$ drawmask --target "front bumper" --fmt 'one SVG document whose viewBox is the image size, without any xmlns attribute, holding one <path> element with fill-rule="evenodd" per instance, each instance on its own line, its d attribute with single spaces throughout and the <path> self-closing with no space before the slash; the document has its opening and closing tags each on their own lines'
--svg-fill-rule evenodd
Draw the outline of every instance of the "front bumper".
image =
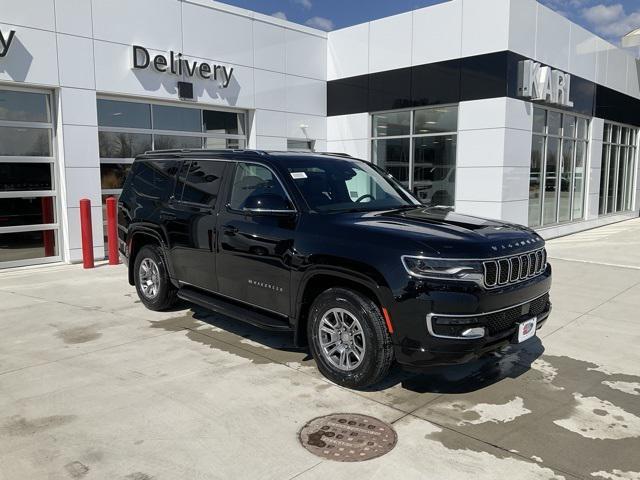
<svg viewBox="0 0 640 480">
<path fill-rule="evenodd" d="M 443 289 L 441 285 L 415 285 L 413 294 L 405 296 L 406 300 L 396 305 L 394 343 L 396 359 L 400 365 L 416 369 L 433 366 L 465 363 L 516 342 L 519 323 L 533 317 L 537 317 L 537 330 L 545 324 L 551 311 L 551 305 L 548 294 L 551 283 L 551 267 L 544 274 L 528 282 L 498 291 L 489 291 L 454 287 Z M 467 329 L 483 328 L 483 335 L 461 338 L 461 332 Z M 449 326 L 448 318 L 460 320 L 464 325 Z"/>
</svg>

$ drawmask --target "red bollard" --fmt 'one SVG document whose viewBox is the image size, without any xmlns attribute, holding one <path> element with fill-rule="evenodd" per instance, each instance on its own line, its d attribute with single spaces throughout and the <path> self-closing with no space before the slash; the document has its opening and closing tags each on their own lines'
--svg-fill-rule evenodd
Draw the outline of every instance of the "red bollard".
<svg viewBox="0 0 640 480">
<path fill-rule="evenodd" d="M 81 229 L 82 239 L 83 266 L 85 269 L 94 268 L 93 239 L 92 234 L 91 207 L 91 203 L 89 199 L 80 199 L 80 206 Z"/>
<path fill-rule="evenodd" d="M 115 197 L 109 197 L 106 199 L 107 221 L 108 251 L 109 265 L 118 265 L 119 263 L 118 243 L 117 222 L 117 206 Z"/>
</svg>

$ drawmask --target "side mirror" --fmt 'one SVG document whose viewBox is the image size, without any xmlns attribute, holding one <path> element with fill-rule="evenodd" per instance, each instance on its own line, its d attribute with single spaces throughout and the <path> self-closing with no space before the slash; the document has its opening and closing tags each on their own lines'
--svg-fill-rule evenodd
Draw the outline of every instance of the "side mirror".
<svg viewBox="0 0 640 480">
<path fill-rule="evenodd" d="M 277 215 L 291 215 L 296 213 L 296 211 L 291 204 L 289 200 L 276 193 L 265 193 L 263 194 L 253 195 L 247 198 L 243 210 L 244 212 L 252 214 Z"/>
</svg>

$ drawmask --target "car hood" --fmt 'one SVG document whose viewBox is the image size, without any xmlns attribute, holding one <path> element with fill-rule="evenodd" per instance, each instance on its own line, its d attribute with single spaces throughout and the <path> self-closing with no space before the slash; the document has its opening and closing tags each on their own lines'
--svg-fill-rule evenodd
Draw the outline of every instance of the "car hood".
<svg viewBox="0 0 640 480">
<path fill-rule="evenodd" d="M 342 220 L 345 226 L 351 225 L 358 229 L 367 229 L 371 232 L 388 237 L 387 241 L 397 242 L 399 248 L 410 249 L 406 254 L 410 254 L 448 258 L 488 258 L 512 255 L 542 247 L 545 241 L 533 230 L 520 225 L 455 213 L 452 209 L 439 207 L 419 207 L 421 208 L 370 212 L 359 212 L 346 215 Z"/>
</svg>

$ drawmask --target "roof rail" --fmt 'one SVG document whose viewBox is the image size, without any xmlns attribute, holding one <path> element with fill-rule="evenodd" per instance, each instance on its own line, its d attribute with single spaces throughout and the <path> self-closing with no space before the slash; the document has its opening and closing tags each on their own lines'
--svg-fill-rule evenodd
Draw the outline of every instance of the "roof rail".
<svg viewBox="0 0 640 480">
<path fill-rule="evenodd" d="M 353 158 L 353 156 L 347 153 L 341 152 L 312 152 L 320 155 L 335 156 L 350 158 Z"/>
<path fill-rule="evenodd" d="M 258 155 L 267 155 L 267 152 L 262 150 L 242 149 L 197 149 L 169 149 L 149 150 L 144 152 L 145 155 L 160 154 L 169 154 L 192 153 L 214 153 L 212 154 L 230 153 L 234 152 L 239 153 L 252 153 Z"/>
</svg>

